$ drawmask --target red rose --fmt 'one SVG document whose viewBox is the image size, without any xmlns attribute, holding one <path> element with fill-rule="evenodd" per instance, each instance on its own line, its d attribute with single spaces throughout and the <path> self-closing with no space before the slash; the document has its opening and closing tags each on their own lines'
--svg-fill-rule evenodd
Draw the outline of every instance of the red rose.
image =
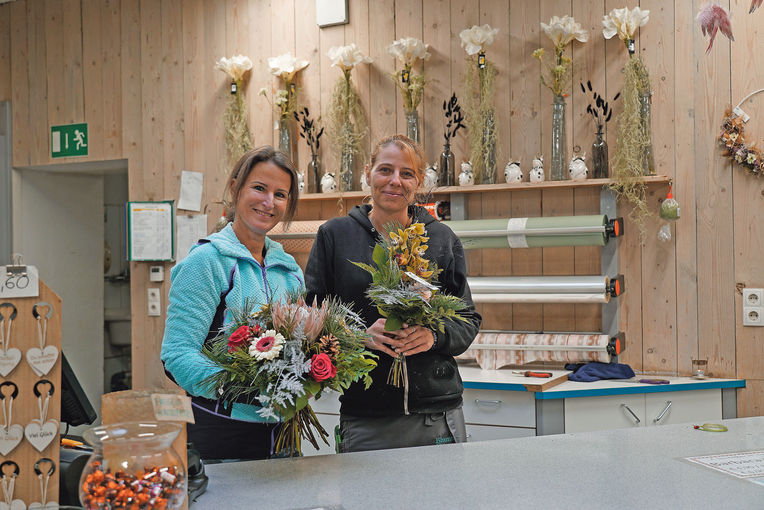
<svg viewBox="0 0 764 510">
<path fill-rule="evenodd" d="M 312 356 L 311 363 L 311 376 L 318 382 L 335 377 L 337 369 L 332 363 L 328 355 L 324 353 L 320 353 Z"/>
<path fill-rule="evenodd" d="M 237 328 L 230 336 L 228 342 L 228 351 L 231 352 L 236 349 L 246 344 L 249 339 L 251 335 L 249 326 L 244 326 Z"/>
</svg>

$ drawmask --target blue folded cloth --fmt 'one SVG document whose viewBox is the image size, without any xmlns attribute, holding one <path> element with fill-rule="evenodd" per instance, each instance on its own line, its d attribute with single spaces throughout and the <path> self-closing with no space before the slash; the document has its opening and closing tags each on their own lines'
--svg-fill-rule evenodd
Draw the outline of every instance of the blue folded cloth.
<svg viewBox="0 0 764 510">
<path fill-rule="evenodd" d="M 629 365 L 616 363 L 589 362 L 591 363 L 568 364 L 564 366 L 566 370 L 571 370 L 574 372 L 568 375 L 568 381 L 589 382 L 605 379 L 626 379 L 634 377 L 635 373 Z"/>
</svg>

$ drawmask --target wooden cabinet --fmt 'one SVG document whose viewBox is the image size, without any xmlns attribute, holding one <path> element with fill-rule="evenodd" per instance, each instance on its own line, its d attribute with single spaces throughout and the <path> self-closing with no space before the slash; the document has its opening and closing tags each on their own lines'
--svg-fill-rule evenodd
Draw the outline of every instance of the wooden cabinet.
<svg viewBox="0 0 764 510">
<path fill-rule="evenodd" d="M 722 420 L 721 390 L 717 389 L 702 390 L 601 396 L 584 398 L 569 398 L 564 401 L 565 433 L 649 426 L 668 424 Z"/>
</svg>

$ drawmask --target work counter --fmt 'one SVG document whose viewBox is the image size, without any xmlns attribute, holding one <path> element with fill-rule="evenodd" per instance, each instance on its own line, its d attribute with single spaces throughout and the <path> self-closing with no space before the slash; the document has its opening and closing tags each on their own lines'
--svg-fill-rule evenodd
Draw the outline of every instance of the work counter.
<svg viewBox="0 0 764 510">
<path fill-rule="evenodd" d="M 194 506 L 229 510 L 259 508 L 277 509 L 429 509 L 584 508 L 588 510 L 622 508 L 706 508 L 764 509 L 764 486 L 687 461 L 686 457 L 764 450 L 764 416 L 720 421 L 730 429 L 726 432 L 707 432 L 693 429 L 692 424 L 682 424 L 534 437 L 347 454 L 208 465 L 209 489 Z"/>
</svg>

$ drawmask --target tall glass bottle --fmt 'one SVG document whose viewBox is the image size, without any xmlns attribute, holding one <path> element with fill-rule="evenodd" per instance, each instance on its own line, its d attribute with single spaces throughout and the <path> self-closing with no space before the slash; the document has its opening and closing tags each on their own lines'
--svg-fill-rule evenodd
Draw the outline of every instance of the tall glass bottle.
<svg viewBox="0 0 764 510">
<path fill-rule="evenodd" d="M 565 180 L 567 176 L 567 151 L 565 127 L 565 98 L 561 95 L 555 95 L 553 104 L 552 127 L 552 140 L 551 155 L 550 180 Z"/>
</svg>

